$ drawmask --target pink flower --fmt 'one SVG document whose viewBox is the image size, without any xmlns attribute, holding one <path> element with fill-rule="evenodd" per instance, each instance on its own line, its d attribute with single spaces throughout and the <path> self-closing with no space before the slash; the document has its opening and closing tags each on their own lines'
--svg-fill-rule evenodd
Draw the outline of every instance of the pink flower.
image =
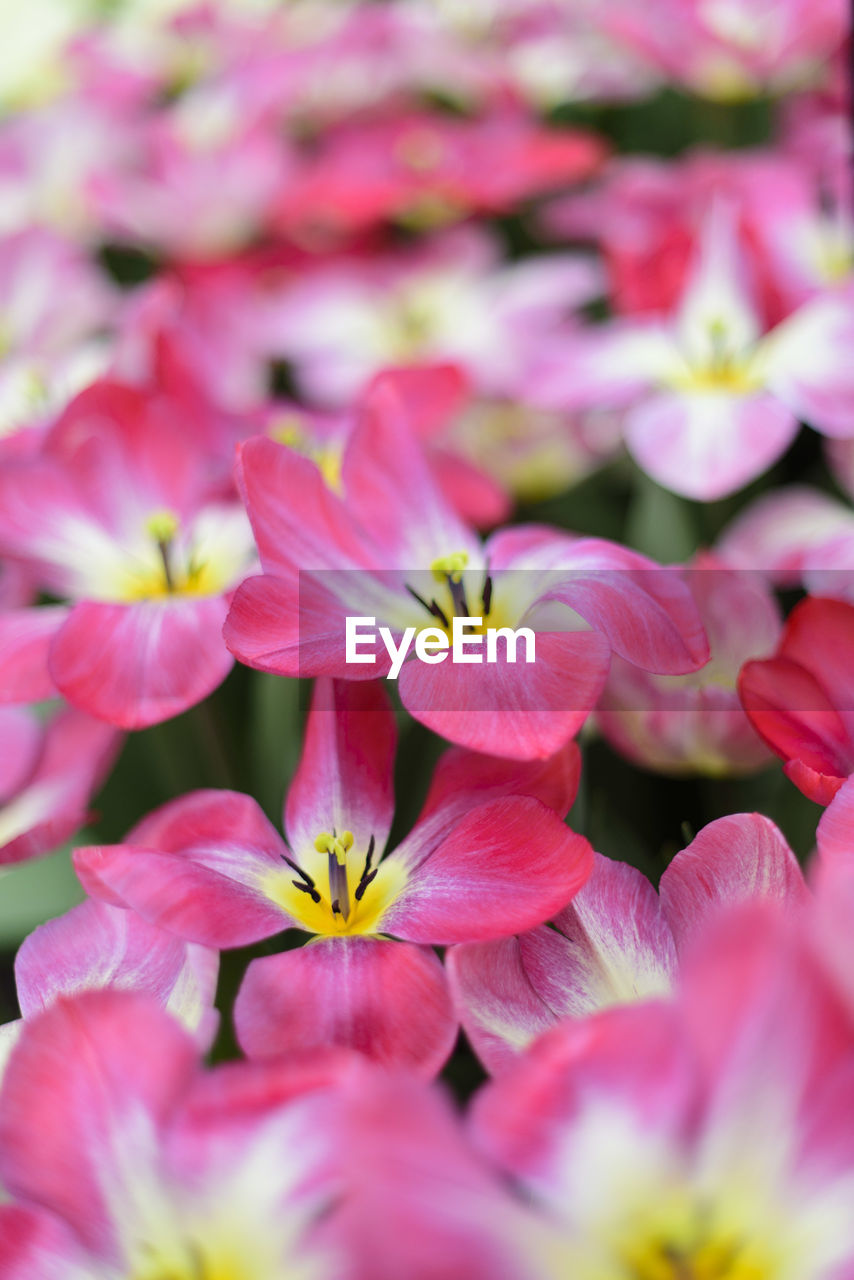
<svg viewBox="0 0 854 1280">
<path fill-rule="evenodd" d="M 698 773 L 716 776 L 750 773 L 768 764 L 770 755 L 747 719 L 736 692 L 738 671 L 748 659 L 769 657 L 776 647 L 782 626 L 779 610 L 762 576 L 728 568 L 725 562 L 708 553 L 697 556 L 681 575 L 692 591 L 712 649 L 709 663 L 692 675 L 664 677 L 647 673 L 615 657 L 595 714 L 597 725 L 612 746 L 630 760 L 661 773 Z"/>
<path fill-rule="evenodd" d="M 536 526 L 517 527 L 492 535 L 484 546 L 447 506 L 408 427 L 406 406 L 382 386 L 364 406 L 360 422 L 349 438 L 341 469 L 342 498 L 327 486 L 319 468 L 308 459 L 267 439 L 255 439 L 242 446 L 238 474 L 265 573 L 241 584 L 223 634 L 233 653 L 250 666 L 286 675 L 370 678 L 387 674 L 391 663 L 381 654 L 375 666 L 346 663 L 345 617 L 373 616 L 397 638 L 441 625 L 447 635 L 454 616 L 482 617 L 491 628 L 527 626 L 536 633 L 534 662 L 512 663 L 501 648 L 496 662 L 476 666 L 405 661 L 398 682 L 405 707 L 418 719 L 446 738 L 476 750 L 516 758 L 547 757 L 578 730 L 599 696 L 612 651 L 648 669 L 670 673 L 696 669 L 707 657 L 706 640 L 685 584 L 644 557 L 601 539 L 582 539 Z"/>
<path fill-rule="evenodd" d="M 166 931 L 146 923 L 134 912 L 89 900 L 35 929 L 22 943 L 15 961 L 16 988 L 22 1019 L 0 1025 L 0 1069 L 20 1036 L 24 1021 L 36 1016 L 60 998 L 91 989 L 109 988 L 147 992 L 194 1034 L 203 1050 L 209 1048 L 217 1030 L 219 1014 L 214 1010 L 219 956 L 206 948 L 183 943 Z"/>
<path fill-rule="evenodd" d="M 455 221 L 472 212 L 495 214 L 507 211 L 527 197 L 588 177 L 605 159 L 605 145 L 593 135 L 573 130 L 546 129 L 519 112 L 496 111 L 477 119 L 416 111 L 345 122 L 321 135 L 317 148 L 301 172 L 284 184 L 274 218 L 278 230 L 295 238 L 343 237 L 386 221 L 397 220 L 418 225 Z"/>
<path fill-rule="evenodd" d="M 449 752 L 439 766 L 418 825 L 396 849 L 384 855 L 392 818 L 395 723 L 381 685 L 320 681 L 316 686 L 301 763 L 286 802 L 287 846 L 251 799 L 233 792 L 196 792 L 164 806 L 130 832 L 124 845 L 76 850 L 75 867 L 90 894 L 128 907 L 188 940 L 219 948 L 241 946 L 294 927 L 318 936 L 312 945 L 252 961 L 234 1009 L 239 1038 L 249 1055 L 267 1057 L 302 1047 L 335 1043 L 357 1048 L 382 1061 L 403 1062 L 428 1074 L 440 1068 L 457 1032 L 442 968 L 430 946 L 495 937 L 542 921 L 571 898 L 590 872 L 590 846 L 560 822 L 576 791 L 579 759 L 571 746 L 544 764 L 518 766 L 459 751 Z"/>
<path fill-rule="evenodd" d="M 251 1280 L 505 1280 L 530 1280 L 526 1263 L 544 1244 L 545 1231 L 473 1152 L 447 1099 L 405 1073 L 385 1071 L 343 1051 L 297 1055 L 276 1064 L 227 1064 L 205 1073 L 199 1066 L 197 1044 L 149 996 L 103 990 L 60 1000 L 25 1024 L 8 1068 L 0 1101 L 0 1173 L 5 1191 L 0 1213 L 0 1273 L 8 1280 L 110 1280 L 122 1277 L 236 1277 Z"/>
<path fill-rule="evenodd" d="M 854 693 L 851 655 L 854 651 L 854 605 L 837 600 L 809 597 L 797 605 L 787 620 L 779 646 L 773 657 L 746 663 L 738 679 L 739 695 L 752 725 L 772 750 L 785 761 L 784 772 L 810 799 L 826 806 L 854 769 Z"/>
<path fill-rule="evenodd" d="M 58 848 L 87 822 L 91 799 L 108 773 L 123 739 L 113 728 L 72 708 L 60 709 L 48 720 L 41 719 L 31 708 L 21 706 L 0 706 L 0 865 L 21 862 Z"/>
<path fill-rule="evenodd" d="M 798 863 L 777 826 L 760 814 L 735 814 L 712 821 L 673 860 L 662 876 L 659 896 L 639 870 L 596 854 L 593 874 L 571 903 L 552 923 L 515 938 L 453 947 L 448 954 L 448 968 L 456 1003 L 468 1038 L 488 1070 L 497 1073 L 505 1070 L 532 1039 L 565 1018 L 585 1018 L 609 1006 L 669 996 L 677 983 L 681 959 L 715 916 L 743 902 L 770 900 L 796 912 L 808 896 Z"/>
<path fill-rule="evenodd" d="M 467 225 L 403 250 L 341 257 L 306 271 L 278 293 L 279 319 L 271 321 L 271 342 L 293 363 L 300 387 L 312 401 L 329 406 L 346 405 L 363 391 L 373 376 L 386 368 L 455 362 L 469 375 L 476 390 L 484 395 L 522 395 L 543 335 L 551 332 L 569 310 L 580 306 L 601 293 L 601 277 L 593 258 L 576 254 L 549 255 L 507 264 L 496 239 L 483 228 Z"/>
<path fill-rule="evenodd" d="M 555 200 L 542 219 L 547 230 L 563 239 L 596 241 L 604 253 L 613 305 L 620 314 L 669 313 L 680 303 L 708 210 L 715 202 L 724 201 L 731 207 L 739 246 L 739 263 L 764 327 L 771 328 L 816 294 L 850 280 L 852 268 L 852 223 L 845 201 L 828 208 L 826 185 L 807 161 L 778 150 L 723 151 L 698 149 L 675 161 L 635 156 L 614 159 L 594 188 Z"/>
<path fill-rule="evenodd" d="M 811 593 L 844 598 L 852 596 L 852 570 L 854 566 L 854 510 L 820 490 L 798 485 L 790 485 L 766 493 L 740 513 L 724 532 L 718 544 L 719 553 L 731 564 L 761 575 L 771 582 L 783 586 L 802 586 Z M 847 441 L 834 441 L 833 445 L 846 445 Z"/>
<path fill-rule="evenodd" d="M 537 1276 L 548 1277 L 750 1275 L 825 1280 L 849 1274 L 854 1260 L 854 1233 L 849 1204 L 854 1173 L 850 1101 L 854 1069 L 854 1025 L 838 991 L 797 922 L 754 903 L 712 927 L 684 970 L 677 1004 L 652 1003 L 611 1010 L 585 1023 L 565 1023 L 545 1036 L 480 1094 L 474 1109 L 474 1136 L 483 1150 L 537 1207 L 556 1234 L 552 1249 Z"/>
<path fill-rule="evenodd" d="M 0 291 L 4 299 L 0 338 L 0 441 L 4 453 L 23 447 L 18 439 L 3 439 L 29 427 L 40 426 L 64 407 L 70 398 L 105 368 L 109 349 L 102 332 L 113 321 L 118 307 L 118 296 L 98 269 L 72 243 L 51 232 L 34 227 L 0 239 Z M 62 295 L 75 297 L 75 308 L 58 307 L 55 300 Z"/>
<path fill-rule="evenodd" d="M 608 9 L 603 25 L 612 36 L 650 60 L 651 64 L 668 73 L 674 80 L 709 98 L 734 101 L 770 90 L 784 90 L 805 80 L 817 78 L 824 62 L 843 44 L 847 33 L 847 12 L 840 0 L 778 0 L 768 5 L 757 5 L 750 0 L 720 0 L 716 3 L 704 3 L 700 0 L 658 0 L 652 13 L 637 0 L 619 0 Z"/>
<path fill-rule="evenodd" d="M 25 637 L 36 635 L 27 657 L 47 664 L 54 685 L 77 707 L 123 728 L 138 728 L 170 718 L 202 699 L 223 680 L 232 663 L 219 634 L 227 611 L 227 596 L 248 565 L 251 554 L 250 533 L 243 514 L 223 480 L 217 455 L 219 423 L 197 413 L 197 404 L 103 380 L 80 394 L 48 432 L 40 455 L 7 463 L 0 474 L 0 548 L 29 566 L 41 588 L 70 602 L 66 605 L 9 614 L 0 627 L 5 653 L 21 654 Z"/>
<path fill-rule="evenodd" d="M 594 404 L 626 407 L 625 436 L 629 450 L 647 473 L 674 492 L 709 502 L 739 489 L 770 466 L 794 439 L 801 418 L 828 436 L 854 435 L 854 384 L 847 354 L 854 332 L 854 296 L 850 289 L 828 291 L 812 299 L 766 333 L 744 277 L 730 209 L 717 203 L 707 220 L 701 245 L 675 313 L 668 320 L 616 321 L 568 341 L 565 352 L 549 355 L 542 394 L 545 401 L 567 408 Z"/>
</svg>

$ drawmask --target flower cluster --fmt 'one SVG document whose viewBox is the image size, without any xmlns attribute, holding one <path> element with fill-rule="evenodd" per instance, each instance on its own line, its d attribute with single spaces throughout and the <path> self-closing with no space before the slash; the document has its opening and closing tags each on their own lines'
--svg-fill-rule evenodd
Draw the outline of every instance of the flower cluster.
<svg viewBox="0 0 854 1280">
<path fill-rule="evenodd" d="M 0 1280 L 852 1280 L 854 1251 L 854 233 L 843 0 L 60 0 L 29 0 L 0 27 Z"/>
</svg>

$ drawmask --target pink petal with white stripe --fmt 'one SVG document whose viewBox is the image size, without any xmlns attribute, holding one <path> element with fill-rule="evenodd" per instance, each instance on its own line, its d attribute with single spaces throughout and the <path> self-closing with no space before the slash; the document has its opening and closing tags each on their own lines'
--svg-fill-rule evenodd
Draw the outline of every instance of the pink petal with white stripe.
<svg viewBox="0 0 854 1280">
<path fill-rule="evenodd" d="M 373 835 L 379 853 L 384 849 L 391 825 L 394 805 L 393 774 L 396 743 L 396 725 L 388 695 L 381 684 L 320 679 L 315 685 L 299 765 L 288 793 L 285 814 L 285 829 L 298 861 L 305 851 L 314 854 L 314 840 L 321 832 L 352 831 L 356 847 L 366 848 Z"/>
<path fill-rule="evenodd" d="M 452 1050 L 458 1028 L 441 963 L 431 949 L 378 938 L 327 937 L 290 951 L 254 960 L 248 968 L 235 1003 L 234 1017 L 239 1044 L 249 1057 L 269 1058 L 329 1046 L 349 1047 L 382 1064 L 401 1066 L 430 1078 L 440 1070 Z"/>
<path fill-rule="evenodd" d="M 78 848 L 73 852 L 75 871 L 89 894 L 111 904 L 131 907 L 147 920 L 188 940 L 218 949 L 246 945 L 291 927 L 293 921 L 264 893 L 263 884 L 272 871 L 281 871 L 284 843 L 253 800 L 239 793 L 204 791 L 191 793 L 161 808 L 130 832 L 124 845 Z"/>
<path fill-rule="evenodd" d="M 72 704 L 124 729 L 140 729 L 170 718 L 198 703 L 220 685 L 234 663 L 221 637 L 228 606 L 222 597 L 177 597 L 126 605 L 84 601 L 75 606 L 50 647 L 50 670 L 57 687 Z"/>
<path fill-rule="evenodd" d="M 676 856 L 662 876 L 660 887 L 661 903 L 678 949 L 702 932 L 710 917 L 744 902 L 759 900 L 776 902 L 793 911 L 801 909 L 808 900 L 806 885 L 797 861 L 781 832 L 771 820 L 758 813 L 741 813 L 726 816 L 707 824 L 689 845 Z"/>
<path fill-rule="evenodd" d="M 198 1046 L 175 1020 L 164 1014 L 148 997 L 123 992 L 97 991 L 59 1000 L 27 1024 L 7 1067 L 0 1096 L 0 1174 L 5 1190 L 50 1210 L 66 1221 L 94 1257 L 113 1264 L 122 1260 L 113 1208 L 118 1200 L 135 1203 L 135 1167 L 160 1150 L 162 1127 L 198 1069 Z"/>
<path fill-rule="evenodd" d="M 203 947 L 189 945 L 140 918 L 135 912 L 89 900 L 34 930 L 21 945 L 15 961 L 16 986 L 22 1015 L 28 1019 L 52 1004 L 58 998 L 88 989 L 109 987 L 147 993 L 181 1021 L 199 1041 L 202 1049 L 209 1048 L 219 1021 L 213 1006 L 218 976 L 218 954 Z"/>
<path fill-rule="evenodd" d="M 798 422 L 791 410 L 770 394 L 732 395 L 722 392 L 698 392 L 679 394 L 668 392 L 650 396 L 628 414 L 624 431 L 628 448 L 643 469 L 665 487 L 685 497 L 706 502 L 716 500 L 738 490 L 769 468 L 797 435 Z"/>
<path fill-rule="evenodd" d="M 26 860 L 56 848 L 75 833 L 87 820 L 90 801 L 113 763 L 122 742 L 122 736 L 111 727 L 71 708 L 65 708 L 51 719 L 44 730 L 37 759 L 23 786 L 0 807 L 0 865 Z"/>
</svg>

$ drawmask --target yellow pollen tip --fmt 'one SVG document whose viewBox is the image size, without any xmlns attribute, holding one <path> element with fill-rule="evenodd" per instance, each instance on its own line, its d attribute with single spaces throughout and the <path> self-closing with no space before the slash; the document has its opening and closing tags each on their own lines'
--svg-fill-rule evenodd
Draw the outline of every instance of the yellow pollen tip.
<svg viewBox="0 0 854 1280">
<path fill-rule="evenodd" d="M 314 846 L 317 852 L 330 854 L 334 856 L 339 866 L 344 866 L 346 862 L 346 853 L 352 846 L 355 840 L 351 831 L 344 831 L 339 838 L 332 834 L 325 832 L 320 833 L 315 839 Z"/>
<path fill-rule="evenodd" d="M 178 518 L 173 512 L 164 509 L 151 514 L 146 521 L 146 531 L 156 542 L 166 544 L 173 539 L 179 528 L 180 522 Z"/>
<path fill-rule="evenodd" d="M 448 554 L 433 561 L 430 567 L 433 577 L 437 582 L 442 583 L 447 579 L 456 584 L 460 582 L 463 572 L 468 565 L 469 557 L 467 552 L 462 551 Z"/>
</svg>

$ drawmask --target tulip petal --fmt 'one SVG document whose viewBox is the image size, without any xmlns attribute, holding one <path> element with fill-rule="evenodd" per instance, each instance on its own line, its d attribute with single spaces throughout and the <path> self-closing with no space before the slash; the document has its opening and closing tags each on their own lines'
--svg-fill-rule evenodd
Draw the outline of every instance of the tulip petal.
<svg viewBox="0 0 854 1280">
<path fill-rule="evenodd" d="M 433 851 L 417 865 L 409 866 L 406 886 L 382 917 L 381 929 L 416 942 L 446 944 L 496 938 L 534 927 L 559 911 L 587 879 L 592 868 L 592 851 L 587 841 L 567 828 L 550 809 L 531 797 L 512 797 L 480 805 L 460 821 Z M 396 852 L 386 862 L 397 859 Z"/>
<path fill-rule="evenodd" d="M 430 1078 L 440 1070 L 452 1050 L 458 1027 L 441 964 L 432 949 L 376 938 L 321 938 L 295 950 L 257 959 L 250 964 L 236 1000 L 234 1015 L 238 1041 L 248 1057 L 268 1058 L 329 1046 L 349 1047 L 384 1065 L 399 1065 Z"/>
<path fill-rule="evenodd" d="M 373 836 L 378 854 L 384 849 L 390 830 L 394 806 L 393 775 L 396 744 L 396 724 L 388 696 L 380 683 L 321 680 L 315 684 L 299 765 L 286 798 L 285 827 L 290 844 L 300 864 L 316 861 L 315 838 L 322 832 L 353 832 L 355 848 L 365 850 Z"/>
<path fill-rule="evenodd" d="M 661 902 L 678 950 L 702 931 L 709 917 L 736 904 L 757 899 L 772 900 L 795 909 L 805 905 L 807 898 L 806 886 L 798 863 L 781 832 L 772 821 L 761 814 L 727 815 L 706 825 L 686 849 L 678 853 L 662 876 L 660 887 Z"/>
<path fill-rule="evenodd" d="M 73 857 L 77 873 L 88 893 L 111 904 L 131 907 L 147 920 L 188 940 L 218 949 L 249 944 L 291 927 L 292 920 L 266 896 L 263 886 L 267 877 L 282 870 L 285 845 L 254 801 L 238 793 L 201 791 L 189 794 L 163 807 L 128 834 L 128 844 L 75 849 Z"/>
<path fill-rule="evenodd" d="M 0 702 L 37 702 L 56 696 L 56 688 L 49 670 L 49 650 L 54 636 L 68 618 L 69 610 L 62 606 L 43 606 L 43 607 L 13 609 L 0 613 Z"/>
<path fill-rule="evenodd" d="M 166 720 L 201 701 L 222 682 L 234 662 L 221 637 L 228 606 L 222 597 L 175 597 L 162 601 L 126 605 L 91 602 L 78 603 L 55 638 L 50 652 L 50 670 L 58 688 L 74 705 L 122 728 L 139 729 Z"/>
<path fill-rule="evenodd" d="M 61 999 L 25 1026 L 7 1067 L 0 1097 L 0 1175 L 5 1189 L 54 1212 L 67 1223 L 96 1258 L 119 1261 L 114 1208 L 118 1202 L 130 1209 L 136 1199 L 138 1168 L 155 1159 L 162 1139 L 159 1130 L 197 1070 L 198 1049 L 183 1029 L 148 998 L 127 992 L 99 991 Z M 151 1187 L 138 1188 L 143 1196 Z"/>
<path fill-rule="evenodd" d="M 213 1008 L 218 974 L 218 955 L 208 949 L 183 943 L 165 931 L 149 924 L 134 912 L 89 899 L 62 916 L 36 928 L 21 945 L 14 964 L 20 1010 L 26 1019 L 49 1007 L 57 998 L 91 988 L 107 987 L 139 991 L 149 995 L 175 1016 L 208 1048 L 216 1031 L 217 1018 Z"/>
<path fill-rule="evenodd" d="M 37 765 L 24 787 L 0 812 L 0 865 L 23 861 L 56 848 L 75 833 L 86 821 L 91 798 L 110 768 L 121 746 L 122 736 L 111 727 L 72 708 L 64 708 L 48 723 Z"/>
<path fill-rule="evenodd" d="M 686 497 L 705 502 L 716 500 L 738 490 L 766 470 L 779 458 L 797 434 L 799 422 L 791 411 L 772 395 L 761 393 L 745 397 L 711 392 L 680 395 L 665 393 L 650 396 L 628 414 L 625 429 L 627 447 L 644 470 L 666 488 Z"/>
<path fill-rule="evenodd" d="M 475 751 L 518 760 L 542 759 L 553 755 L 580 729 L 598 699 L 606 678 L 611 649 L 605 637 L 592 632 L 536 633 L 536 662 L 510 664 L 501 657 L 497 663 L 466 666 L 447 661 L 433 667 L 417 661 L 405 663 L 399 678 L 400 695 L 405 707 L 413 716 L 442 737 Z"/>
</svg>

